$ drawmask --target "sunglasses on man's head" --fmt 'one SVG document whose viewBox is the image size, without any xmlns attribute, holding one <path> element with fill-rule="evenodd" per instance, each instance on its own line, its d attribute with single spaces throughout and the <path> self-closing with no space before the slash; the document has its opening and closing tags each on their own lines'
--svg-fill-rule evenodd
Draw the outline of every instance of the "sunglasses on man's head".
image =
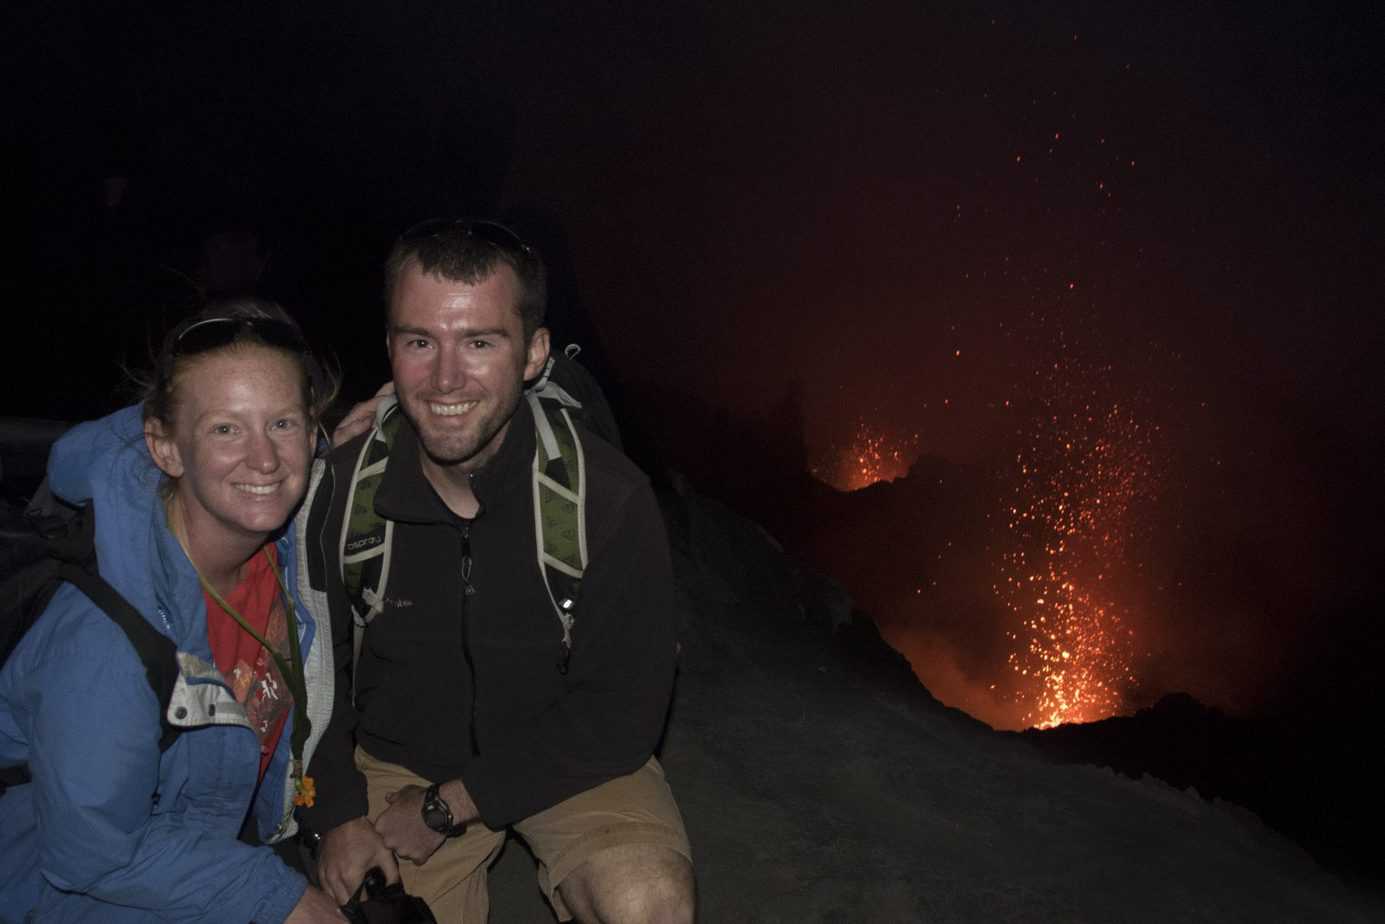
<svg viewBox="0 0 1385 924">
<path fill-rule="evenodd" d="M 266 345 L 299 353 L 307 353 L 307 346 L 299 332 L 291 325 L 281 320 L 257 317 L 239 318 L 222 317 L 205 319 L 194 323 L 177 336 L 173 346 L 173 356 L 192 355 L 230 345 L 247 332 Z"/>
<path fill-rule="evenodd" d="M 444 234 L 462 234 L 484 242 L 504 251 L 532 255 L 532 249 L 518 234 L 504 225 L 494 221 L 482 219 L 454 219 L 434 218 L 419 223 L 411 227 L 400 236 L 400 242 L 411 243 Z"/>
</svg>

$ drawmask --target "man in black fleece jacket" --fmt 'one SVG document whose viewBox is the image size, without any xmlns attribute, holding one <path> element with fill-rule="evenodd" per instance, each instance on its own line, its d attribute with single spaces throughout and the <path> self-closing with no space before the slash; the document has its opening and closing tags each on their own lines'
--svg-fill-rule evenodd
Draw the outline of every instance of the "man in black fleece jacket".
<svg viewBox="0 0 1385 924">
<path fill-rule="evenodd" d="M 341 578 L 340 557 L 348 489 L 364 435 L 338 447 L 308 500 L 310 534 L 320 536 L 320 549 L 308 572 L 330 601 L 338 662 L 336 711 L 311 769 L 319 799 L 305 818 L 323 836 L 319 868 L 324 887 L 343 902 L 372 865 L 401 875 L 409 892 L 425 897 L 441 922 L 486 920 L 486 873 L 510 828 L 523 836 L 540 862 L 539 882 L 560 918 L 592 922 L 693 920 L 694 890 L 689 846 L 675 802 L 654 754 L 669 702 L 674 668 L 673 589 L 666 535 L 648 480 L 616 448 L 583 432 L 588 559 L 568 645 L 537 561 L 531 467 L 537 439 L 533 412 L 522 396 L 524 382 L 540 374 L 548 355 L 548 332 L 543 328 L 544 270 L 536 253 L 506 229 L 486 221 L 431 222 L 401 236 L 387 263 L 387 347 L 403 420 L 373 499 L 376 511 L 394 525 L 384 606 L 367 629 L 352 678 L 351 604 Z"/>
</svg>

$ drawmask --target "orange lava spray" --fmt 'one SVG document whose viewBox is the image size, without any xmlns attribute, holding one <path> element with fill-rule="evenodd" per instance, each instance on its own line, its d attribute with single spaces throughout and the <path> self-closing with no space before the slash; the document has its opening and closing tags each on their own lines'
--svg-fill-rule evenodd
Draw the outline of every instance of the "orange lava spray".
<svg viewBox="0 0 1385 924">
<path fill-rule="evenodd" d="M 1155 484 L 1150 447 L 1155 428 L 1143 424 L 1134 412 L 1104 395 L 1105 390 L 1073 361 L 1060 361 L 1047 370 L 1048 389 L 1041 389 L 1041 408 L 1014 460 L 1016 480 L 1008 509 L 1008 535 L 1001 552 L 1000 578 L 993 589 L 1013 618 L 1008 666 L 1024 724 L 1044 728 L 1066 723 L 1098 720 L 1120 712 L 1136 679 L 1128 608 L 1119 595 L 1137 567 L 1127 559 L 1137 506 L 1152 498 Z"/>
</svg>

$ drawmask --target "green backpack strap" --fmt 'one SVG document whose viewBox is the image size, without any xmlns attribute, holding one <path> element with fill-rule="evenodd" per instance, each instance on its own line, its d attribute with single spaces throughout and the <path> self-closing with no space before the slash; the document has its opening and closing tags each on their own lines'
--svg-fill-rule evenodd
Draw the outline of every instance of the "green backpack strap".
<svg viewBox="0 0 1385 924">
<path fill-rule="evenodd" d="M 359 653 L 360 631 L 383 609 L 383 593 L 389 573 L 394 525 L 376 512 L 374 502 L 376 493 L 382 481 L 389 455 L 402 420 L 394 396 L 382 398 L 376 413 L 376 424 L 354 460 L 348 490 L 347 504 L 338 552 L 344 586 L 354 611 L 356 628 L 355 647 Z"/>
<path fill-rule="evenodd" d="M 581 581 L 588 562 L 585 510 L 587 483 L 581 440 L 571 415 L 571 399 L 545 400 L 537 390 L 525 394 L 532 408 L 537 433 L 536 448 L 532 466 L 532 483 L 537 561 L 563 632 L 560 671 L 566 673 L 570 654 Z"/>
<path fill-rule="evenodd" d="M 537 436 L 532 468 L 536 557 L 554 610 L 563 631 L 559 671 L 567 672 L 581 582 L 588 560 L 585 510 L 587 489 L 585 464 L 581 440 L 571 414 L 582 405 L 555 384 L 543 381 L 526 393 L 536 425 Z M 339 552 L 343 582 L 355 615 L 354 652 L 358 658 L 363 630 L 383 608 L 383 596 L 389 575 L 394 524 L 376 513 L 374 503 L 401 420 L 395 397 L 382 398 L 376 414 L 376 425 L 353 462 Z"/>
</svg>

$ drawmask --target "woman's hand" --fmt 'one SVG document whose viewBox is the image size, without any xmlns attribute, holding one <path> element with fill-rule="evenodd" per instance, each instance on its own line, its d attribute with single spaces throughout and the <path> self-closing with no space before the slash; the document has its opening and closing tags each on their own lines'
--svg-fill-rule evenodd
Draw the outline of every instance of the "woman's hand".
<svg viewBox="0 0 1385 924">
<path fill-rule="evenodd" d="M 395 390 L 393 381 L 386 381 L 373 397 L 357 404 L 351 409 L 333 431 L 331 441 L 334 448 L 367 431 L 374 425 L 375 417 L 381 398 L 394 394 Z"/>
</svg>

